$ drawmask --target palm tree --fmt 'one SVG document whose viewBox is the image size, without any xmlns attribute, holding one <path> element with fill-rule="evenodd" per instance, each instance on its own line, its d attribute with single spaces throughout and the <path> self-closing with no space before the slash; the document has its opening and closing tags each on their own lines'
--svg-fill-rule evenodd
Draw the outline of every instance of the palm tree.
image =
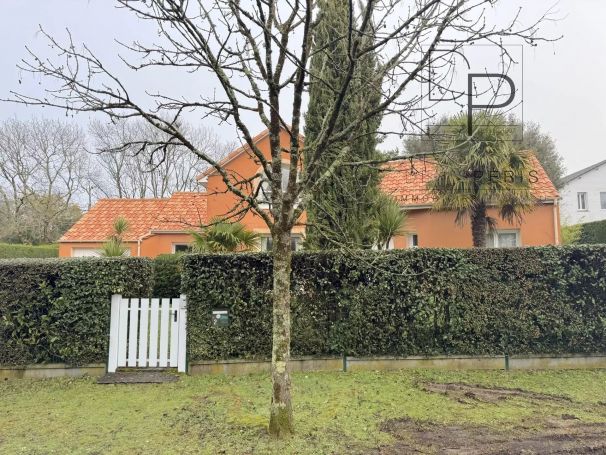
<svg viewBox="0 0 606 455">
<path fill-rule="evenodd" d="M 404 226 L 406 222 L 407 216 L 406 212 L 402 210 L 395 200 L 387 195 L 381 193 L 378 197 L 376 213 L 374 218 L 375 222 L 375 230 L 376 244 L 379 250 L 388 249 L 390 240 L 395 236 L 404 235 L 405 231 Z"/>
<path fill-rule="evenodd" d="M 463 115 L 456 116 L 450 122 L 439 145 L 443 148 L 444 152 L 437 154 L 437 177 L 428 185 L 435 197 L 434 210 L 456 210 L 456 222 L 461 225 L 468 217 L 471 222 L 471 228 L 474 247 L 486 247 L 486 233 L 494 228 L 496 220 L 488 216 L 487 211 L 489 207 L 497 207 L 500 218 L 511 223 L 515 220 L 521 221 L 524 213 L 531 211 L 535 203 L 529 181 L 532 169 L 528 152 L 516 151 L 513 145 L 512 131 L 505 118 L 500 115 L 482 113 L 474 116 L 475 130 L 473 136 L 467 136 L 467 117 Z"/>
<path fill-rule="evenodd" d="M 230 223 L 222 220 L 214 219 L 209 226 L 205 227 L 199 232 L 190 232 L 194 240 L 192 247 L 193 251 L 200 252 L 233 252 L 245 250 L 253 250 L 257 249 L 260 237 L 257 233 L 247 230 L 244 225 L 238 222 Z"/>
<path fill-rule="evenodd" d="M 101 249 L 101 256 L 106 257 L 118 257 L 123 256 L 129 249 L 123 245 L 123 235 L 128 229 L 128 221 L 123 217 L 118 217 L 114 222 L 113 228 L 114 232 L 102 246 Z"/>
</svg>

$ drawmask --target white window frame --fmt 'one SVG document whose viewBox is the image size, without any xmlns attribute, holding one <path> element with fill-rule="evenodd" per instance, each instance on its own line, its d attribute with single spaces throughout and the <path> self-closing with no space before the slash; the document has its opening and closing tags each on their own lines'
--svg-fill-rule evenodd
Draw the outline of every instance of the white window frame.
<svg viewBox="0 0 606 455">
<path fill-rule="evenodd" d="M 588 211 L 588 193 L 586 192 L 577 192 L 577 211 Z M 581 207 L 581 201 L 583 201 L 583 207 Z"/>
<path fill-rule="evenodd" d="M 507 248 L 499 245 L 499 234 L 516 234 L 515 247 L 519 247 L 523 245 L 521 245 L 521 240 L 520 231 L 516 229 L 511 229 L 507 230 L 495 230 L 487 233 L 487 237 L 492 235 L 492 245 L 488 246 L 490 248 Z"/>
<path fill-rule="evenodd" d="M 303 236 L 298 234 L 291 234 L 291 243 L 293 238 L 294 239 L 296 240 L 295 252 L 298 251 L 302 250 L 303 246 Z M 265 252 L 271 251 L 265 246 L 268 239 L 271 240 L 271 236 L 267 235 L 262 235 L 260 238 L 260 243 L 259 247 L 260 251 Z"/>
<path fill-rule="evenodd" d="M 100 248 L 84 247 L 72 247 L 71 250 L 71 257 L 101 257 L 101 252 Z M 82 252 L 91 253 L 89 254 L 82 254 L 76 255 L 77 250 L 78 252 Z"/>
<path fill-rule="evenodd" d="M 600 206 L 602 210 L 606 210 L 606 192 L 600 192 Z"/>
<path fill-rule="evenodd" d="M 260 209 L 269 209 L 271 196 L 271 189 L 268 180 L 267 181 L 264 175 L 259 181 L 259 186 L 261 187 L 258 193 L 257 198 L 259 205 Z M 284 193 L 286 191 L 286 187 L 288 183 L 288 179 L 290 170 L 290 163 L 286 161 L 282 161 L 282 175 L 281 188 Z M 296 209 L 300 201 L 301 200 L 297 200 L 294 205 Z M 297 181 L 300 181 L 300 171 L 297 174 Z M 263 173 L 262 169 L 260 169 L 256 172 Z"/>
<path fill-rule="evenodd" d="M 416 233 L 409 233 L 407 237 L 408 247 L 411 248 L 418 248 L 418 234 Z M 415 246 L 414 243 L 414 238 L 416 235 L 416 240 L 417 244 Z"/>
<path fill-rule="evenodd" d="M 172 243 L 172 254 L 176 254 L 177 253 L 176 248 L 179 246 L 185 246 L 191 249 L 191 243 L 188 243 L 178 242 L 176 243 Z"/>
</svg>

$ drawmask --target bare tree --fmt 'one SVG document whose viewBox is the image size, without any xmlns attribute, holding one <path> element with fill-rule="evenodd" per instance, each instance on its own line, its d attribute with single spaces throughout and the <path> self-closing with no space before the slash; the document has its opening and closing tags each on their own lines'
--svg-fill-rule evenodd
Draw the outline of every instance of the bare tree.
<svg viewBox="0 0 606 455">
<path fill-rule="evenodd" d="M 89 129 L 95 149 L 93 160 L 99 164 L 104 173 L 104 185 L 101 185 L 106 196 L 116 196 L 122 198 L 166 197 L 177 191 L 191 191 L 197 188 L 195 177 L 208 166 L 206 162 L 178 143 L 168 144 L 165 148 L 156 150 L 146 144 L 166 143 L 169 139 L 166 133 L 139 119 L 111 122 L 102 122 L 98 120 L 91 122 Z M 188 137 L 197 148 L 218 159 L 226 154 L 234 144 L 220 140 L 212 131 L 204 127 L 194 127 L 184 124 L 180 128 L 187 133 Z"/>
<path fill-rule="evenodd" d="M 5 214 L 8 225 L 12 225 L 15 237 L 22 237 L 23 240 L 37 242 L 51 242 L 56 240 L 64 227 L 77 219 L 79 213 L 75 206 L 85 170 L 86 137 L 82 129 L 74 124 L 52 120 L 35 118 L 29 121 L 7 120 L 0 127 L 0 189 L 3 201 L 2 210 Z"/>
<path fill-rule="evenodd" d="M 140 118 L 166 135 L 156 143 L 133 141 L 128 145 L 144 147 L 152 153 L 165 153 L 168 147 L 176 144 L 186 148 L 217 171 L 230 191 L 240 199 L 242 208 L 255 211 L 268 225 L 273 238 L 273 305 L 272 394 L 269 428 L 271 434 L 281 436 L 293 432 L 290 374 L 290 281 L 291 263 L 290 232 L 305 208 L 310 192 L 342 165 L 357 166 L 371 163 L 343 163 L 347 145 L 330 166 L 318 172 L 318 157 L 332 144 L 346 144 L 356 140 L 360 125 L 376 116 L 397 117 L 404 127 L 410 124 L 424 97 L 415 87 L 427 80 L 427 69 L 436 49 L 441 48 L 441 71 L 446 74 L 452 66 L 452 57 L 464 44 L 486 42 L 500 46 L 503 38 L 524 40 L 533 46 L 540 39 L 537 34 L 538 21 L 525 20 L 526 27 L 519 24 L 520 12 L 503 26 L 492 26 L 486 10 L 497 4 L 499 0 L 373 0 L 349 1 L 349 29 L 345 35 L 333 38 L 347 42 L 349 60 L 340 86 L 330 86 L 332 105 L 315 140 L 306 142 L 304 163 L 300 134 L 305 91 L 311 77 L 320 80 L 319 75 L 310 74 L 309 61 L 313 49 L 313 32 L 315 25 L 314 0 L 269 0 L 245 2 L 238 0 L 118 0 L 117 4 L 143 21 L 154 22 L 159 33 L 144 41 L 125 44 L 126 54 L 122 58 L 127 67 L 134 71 L 169 69 L 202 73 L 213 78 L 216 90 L 188 100 L 161 93 L 148 95 L 155 104 L 153 110 L 135 100 L 128 88 L 87 46 L 76 47 L 70 35 L 66 44 L 45 33 L 58 59 L 42 59 L 33 54 L 20 65 L 23 70 L 45 77 L 49 84 L 46 96 L 35 97 L 14 93 L 12 100 L 30 105 L 56 106 L 72 111 L 106 113 L 111 119 Z M 262 168 L 256 180 L 231 175 L 215 158 L 199 148 L 181 127 L 183 114 L 192 111 L 232 124 Z M 360 90 L 375 94 L 380 90 L 381 103 L 374 107 L 363 108 L 348 124 L 335 127 L 358 62 L 371 51 L 376 51 L 379 61 L 376 79 L 363 81 Z M 248 124 L 252 115 L 269 130 L 270 156 L 265 156 L 255 143 Z M 258 179 L 265 181 L 269 190 L 269 209 L 258 200 Z M 291 135 L 287 146 L 279 142 L 282 127 Z M 445 75 L 436 82 L 447 93 L 449 77 Z M 282 158 L 290 161 L 283 186 Z"/>
</svg>

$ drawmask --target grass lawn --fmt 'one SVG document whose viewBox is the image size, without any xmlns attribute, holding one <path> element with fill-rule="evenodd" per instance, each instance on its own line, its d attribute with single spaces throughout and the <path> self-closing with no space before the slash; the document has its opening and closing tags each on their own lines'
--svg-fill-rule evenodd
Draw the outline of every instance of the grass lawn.
<svg viewBox="0 0 606 455">
<path fill-rule="evenodd" d="M 0 454 L 90 453 L 149 454 L 188 453 L 228 454 L 253 453 L 303 454 L 354 453 L 442 453 L 446 446 L 462 450 L 447 453 L 474 453 L 472 447 L 506 447 L 504 453 L 561 453 L 531 451 L 537 448 L 573 433 L 578 454 L 583 452 L 585 446 L 598 447 L 606 430 L 606 371 L 555 371 L 535 372 L 406 370 L 395 372 L 293 374 L 296 435 L 285 441 L 274 441 L 266 433 L 270 384 L 267 375 L 182 377 L 179 382 L 153 385 L 97 385 L 93 379 L 12 380 L 0 383 Z M 515 442 L 531 452 L 509 450 Z M 479 453 L 494 453 L 480 449 Z"/>
</svg>

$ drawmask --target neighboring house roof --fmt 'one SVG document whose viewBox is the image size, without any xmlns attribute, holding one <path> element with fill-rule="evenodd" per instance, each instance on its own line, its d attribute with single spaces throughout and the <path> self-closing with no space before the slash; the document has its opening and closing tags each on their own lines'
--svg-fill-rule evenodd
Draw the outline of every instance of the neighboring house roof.
<svg viewBox="0 0 606 455">
<path fill-rule="evenodd" d="M 437 176 L 436 164 L 432 161 L 421 159 L 406 160 L 395 161 L 388 164 L 385 169 L 385 174 L 382 179 L 381 186 L 382 191 L 390 195 L 404 207 L 429 207 L 434 201 L 434 197 L 427 188 L 427 184 Z M 533 195 L 540 200 L 556 200 L 560 195 L 535 156 L 530 155 L 531 163 L 536 175 L 537 182 L 531 184 Z"/>
<path fill-rule="evenodd" d="M 570 174 L 566 176 L 561 179 L 562 183 L 562 185 L 565 185 L 571 181 L 582 176 L 587 173 L 596 169 L 602 166 L 602 165 L 606 165 L 606 160 L 604 160 L 599 162 L 578 171 Z"/>
<path fill-rule="evenodd" d="M 129 226 L 123 238 L 127 242 L 136 241 L 153 232 L 185 232 L 207 222 L 207 193 L 181 192 L 173 194 L 170 199 L 101 199 L 77 222 L 61 237 L 60 242 L 103 242 L 113 233 L 113 225 L 116 219 L 121 216 L 127 220 Z"/>
</svg>

